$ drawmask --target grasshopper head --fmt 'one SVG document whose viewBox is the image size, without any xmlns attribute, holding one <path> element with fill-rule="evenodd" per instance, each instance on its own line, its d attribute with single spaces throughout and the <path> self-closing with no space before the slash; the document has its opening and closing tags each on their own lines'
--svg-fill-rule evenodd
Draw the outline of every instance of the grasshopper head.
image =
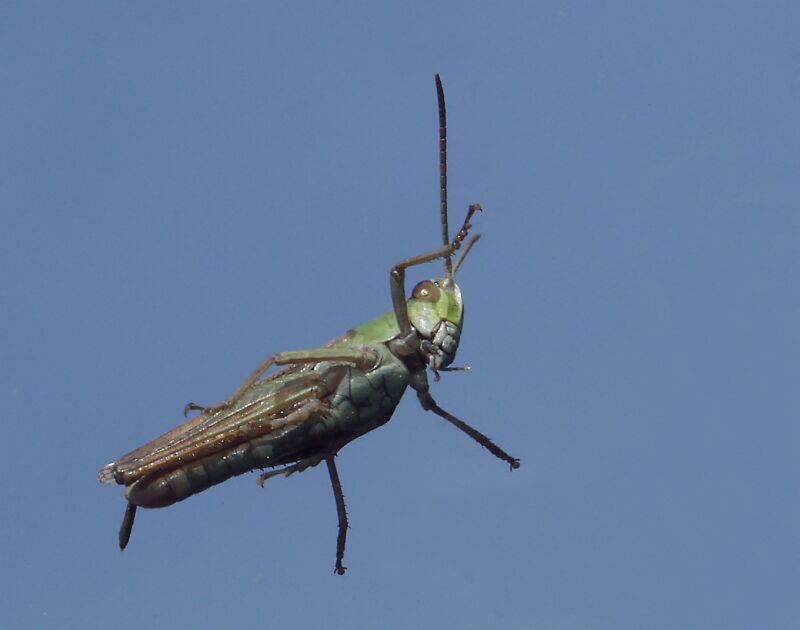
<svg viewBox="0 0 800 630">
<path fill-rule="evenodd" d="M 459 344 L 464 314 L 464 307 L 460 289 L 455 281 L 455 276 L 460 266 L 481 235 L 474 235 L 468 242 L 454 264 L 447 256 L 445 267 L 447 277 L 423 281 L 416 285 L 407 304 L 409 319 L 420 338 L 420 349 L 429 367 L 435 371 L 446 369 L 454 360 Z M 480 210 L 480 206 L 472 205 L 457 239 L 462 240 L 470 226 L 468 220 L 476 210 Z"/>
<path fill-rule="evenodd" d="M 461 290 L 452 278 L 440 278 L 420 282 L 414 288 L 408 303 L 409 318 L 421 339 L 420 348 L 430 368 L 439 370 L 450 365 L 454 359 L 458 348 L 464 312 Z"/>
</svg>

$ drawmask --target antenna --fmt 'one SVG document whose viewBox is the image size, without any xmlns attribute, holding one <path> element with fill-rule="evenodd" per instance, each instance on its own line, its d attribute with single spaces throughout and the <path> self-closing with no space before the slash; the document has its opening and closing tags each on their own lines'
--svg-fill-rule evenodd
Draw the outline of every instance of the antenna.
<svg viewBox="0 0 800 630">
<path fill-rule="evenodd" d="M 457 258 L 454 265 L 453 272 L 453 278 L 456 275 L 463 261 L 474 245 L 478 241 L 481 236 L 480 234 L 475 234 L 467 243 L 462 251 Z"/>
<path fill-rule="evenodd" d="M 440 219 L 442 230 L 442 240 L 444 247 L 449 244 L 448 208 L 447 189 L 447 130 L 445 96 L 440 76 L 437 72 L 435 76 L 438 103 L 439 125 L 439 158 L 440 202 Z M 448 255 L 445 259 L 445 267 L 446 273 L 449 278 L 453 277 L 452 257 Z"/>
</svg>

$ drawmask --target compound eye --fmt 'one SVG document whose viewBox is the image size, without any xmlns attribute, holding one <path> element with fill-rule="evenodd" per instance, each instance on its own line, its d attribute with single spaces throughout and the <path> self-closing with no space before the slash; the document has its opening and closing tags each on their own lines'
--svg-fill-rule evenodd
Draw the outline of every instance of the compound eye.
<svg viewBox="0 0 800 630">
<path fill-rule="evenodd" d="M 439 300 L 441 292 L 440 288 L 432 280 L 426 280 L 417 284 L 412 291 L 412 298 L 427 302 L 436 302 Z"/>
</svg>

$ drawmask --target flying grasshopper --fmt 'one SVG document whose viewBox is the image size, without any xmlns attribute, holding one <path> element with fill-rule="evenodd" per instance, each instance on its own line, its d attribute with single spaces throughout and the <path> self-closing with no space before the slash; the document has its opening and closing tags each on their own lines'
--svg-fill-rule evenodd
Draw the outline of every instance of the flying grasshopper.
<svg viewBox="0 0 800 630">
<path fill-rule="evenodd" d="M 447 144 L 446 109 L 441 78 L 435 75 L 438 101 L 441 247 L 401 261 L 390 269 L 391 311 L 336 338 L 321 348 L 281 352 L 266 358 L 226 401 L 205 407 L 189 402 L 183 413 L 200 412 L 181 425 L 100 469 L 99 481 L 124 485 L 127 507 L 119 533 L 119 548 L 127 546 L 138 507 L 153 508 L 169 506 L 237 475 L 257 469 L 273 468 L 257 477 L 259 484 L 276 475 L 288 476 L 326 462 L 338 515 L 335 573 L 345 574 L 344 558 L 348 521 L 335 457 L 345 444 L 388 422 L 408 385 L 414 389 L 423 408 L 445 419 L 516 470 L 521 464 L 487 437 L 437 405 L 429 390 L 427 369 L 439 380 L 439 372 L 465 369 L 450 367 L 459 345 L 464 313 L 462 294 L 454 279 L 466 255 L 479 238 L 477 234 L 467 240 L 473 215 L 482 208 L 472 204 L 460 229 L 450 241 L 447 208 Z M 405 269 L 443 258 L 446 277 L 419 282 L 405 299 Z M 265 376 L 271 366 L 283 367 Z M 455 262 L 452 256 L 464 245 Z"/>
</svg>

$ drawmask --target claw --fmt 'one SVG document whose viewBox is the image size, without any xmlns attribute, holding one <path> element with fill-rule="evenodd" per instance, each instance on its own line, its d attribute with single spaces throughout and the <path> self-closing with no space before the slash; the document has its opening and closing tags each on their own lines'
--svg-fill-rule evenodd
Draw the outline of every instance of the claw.
<svg viewBox="0 0 800 630">
<path fill-rule="evenodd" d="M 188 417 L 189 413 L 194 410 L 204 411 L 205 407 L 199 405 L 193 402 L 188 402 L 184 407 L 183 412 L 185 417 Z"/>
<path fill-rule="evenodd" d="M 260 474 L 257 480 L 258 485 L 263 488 L 266 480 L 274 476 L 282 474 L 289 476 L 293 471 L 288 472 L 284 469 L 280 469 L 267 472 Z"/>
<path fill-rule="evenodd" d="M 271 477 L 283 474 L 284 476 L 288 477 L 297 472 L 302 472 L 309 468 L 313 467 L 319 464 L 325 456 L 323 455 L 314 455 L 305 459 L 299 460 L 294 464 L 285 466 L 281 468 L 262 473 L 257 480 L 257 482 L 262 488 L 265 481 Z"/>
</svg>

